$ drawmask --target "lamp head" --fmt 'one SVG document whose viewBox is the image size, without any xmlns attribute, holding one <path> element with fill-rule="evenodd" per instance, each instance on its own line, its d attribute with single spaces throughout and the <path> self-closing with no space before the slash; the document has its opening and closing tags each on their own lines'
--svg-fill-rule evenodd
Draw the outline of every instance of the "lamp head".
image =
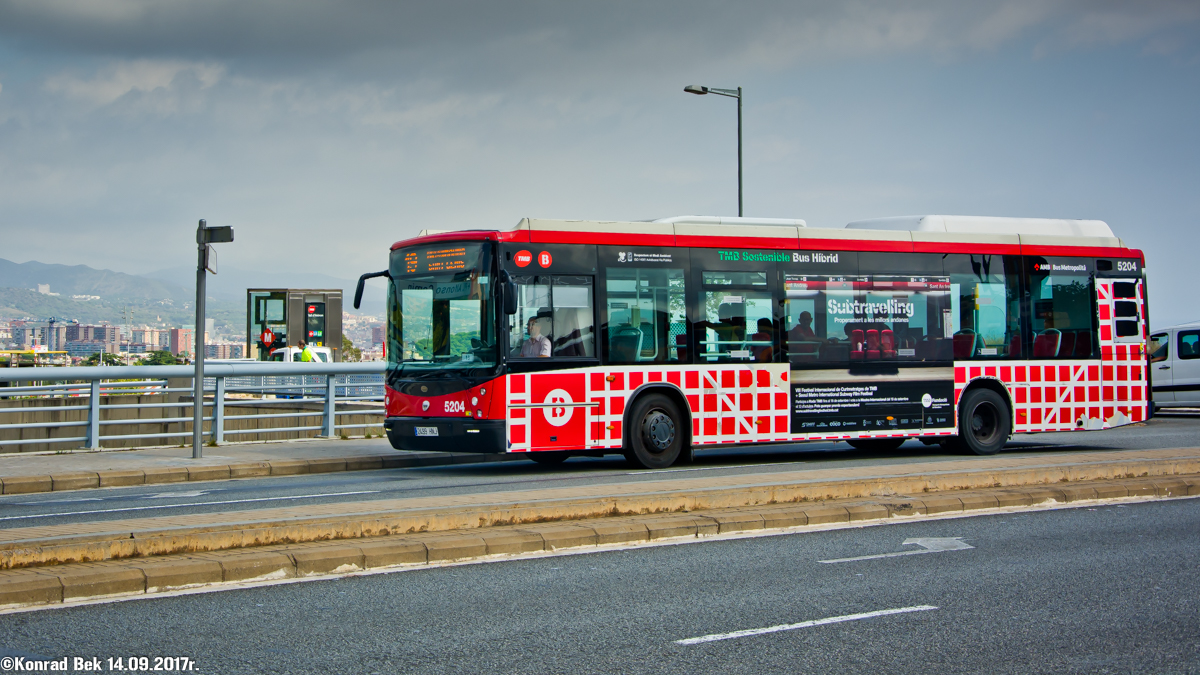
<svg viewBox="0 0 1200 675">
<path fill-rule="evenodd" d="M 699 95 L 703 95 L 707 94 L 709 90 L 708 87 L 699 85 L 689 85 L 684 88 L 685 92 Z"/>
</svg>

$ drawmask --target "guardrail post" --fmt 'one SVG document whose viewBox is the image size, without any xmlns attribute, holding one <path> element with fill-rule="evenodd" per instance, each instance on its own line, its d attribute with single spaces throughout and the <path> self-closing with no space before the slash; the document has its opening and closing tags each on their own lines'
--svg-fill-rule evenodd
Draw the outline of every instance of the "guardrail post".
<svg viewBox="0 0 1200 675">
<path fill-rule="evenodd" d="M 100 450 L 100 380 L 98 378 L 90 380 L 90 388 L 89 399 L 87 444 L 89 449 L 96 450 Z"/>
<path fill-rule="evenodd" d="M 215 387 L 213 409 L 213 418 L 211 424 L 211 439 L 218 445 L 224 442 L 223 434 L 224 414 L 225 377 L 220 376 L 215 378 Z"/>
<path fill-rule="evenodd" d="M 330 374 L 326 376 L 326 386 L 324 404 L 324 417 L 322 435 L 326 437 L 333 437 L 336 433 L 335 415 L 336 397 L 336 375 Z"/>
</svg>

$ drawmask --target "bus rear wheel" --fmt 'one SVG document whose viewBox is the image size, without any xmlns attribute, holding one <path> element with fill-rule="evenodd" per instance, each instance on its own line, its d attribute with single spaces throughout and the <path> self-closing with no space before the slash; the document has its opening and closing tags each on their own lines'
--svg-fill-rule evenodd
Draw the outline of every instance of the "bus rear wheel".
<svg viewBox="0 0 1200 675">
<path fill-rule="evenodd" d="M 899 449 L 903 443 L 908 439 L 904 438 L 885 438 L 883 439 L 860 439 L 848 440 L 847 443 L 858 450 L 876 452 L 890 452 Z"/>
<path fill-rule="evenodd" d="M 629 418 L 628 446 L 624 454 L 627 460 L 634 466 L 649 469 L 659 469 L 671 466 L 681 456 L 686 432 L 682 425 L 682 418 L 675 404 L 667 397 L 660 394 L 650 394 L 636 400 Z"/>
<path fill-rule="evenodd" d="M 558 465 L 564 462 L 570 455 L 565 452 L 552 452 L 543 451 L 539 452 L 531 452 L 528 456 L 533 462 L 543 465 Z"/>
<path fill-rule="evenodd" d="M 960 403 L 958 435 L 947 442 L 953 450 L 963 454 L 994 455 L 1002 449 L 1011 433 L 1011 415 L 1005 399 L 994 391 L 984 388 L 976 388 L 964 395 Z"/>
</svg>

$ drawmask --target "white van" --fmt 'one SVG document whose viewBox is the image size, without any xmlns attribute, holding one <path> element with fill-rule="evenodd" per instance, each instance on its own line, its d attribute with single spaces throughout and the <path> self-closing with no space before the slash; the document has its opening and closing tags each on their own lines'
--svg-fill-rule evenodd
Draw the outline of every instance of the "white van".
<svg viewBox="0 0 1200 675">
<path fill-rule="evenodd" d="M 293 347 L 289 346 L 276 349 L 270 353 L 268 361 L 277 362 L 300 362 L 300 354 L 301 350 L 297 347 Z M 332 361 L 332 353 L 330 348 L 326 347 L 309 347 L 310 350 L 319 361 L 327 363 Z"/>
<path fill-rule="evenodd" d="M 1152 332 L 1150 338 L 1150 374 L 1153 403 L 1156 409 L 1162 407 L 1200 407 L 1200 321 Z"/>
</svg>

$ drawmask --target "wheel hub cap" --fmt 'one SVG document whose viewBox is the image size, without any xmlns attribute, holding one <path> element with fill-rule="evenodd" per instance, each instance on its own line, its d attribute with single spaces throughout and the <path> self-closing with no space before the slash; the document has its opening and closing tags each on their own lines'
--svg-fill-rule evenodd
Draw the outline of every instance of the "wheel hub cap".
<svg viewBox="0 0 1200 675">
<path fill-rule="evenodd" d="M 668 415 L 657 411 L 650 414 L 647 418 L 645 429 L 646 440 L 660 452 L 668 449 L 673 442 L 675 434 L 675 424 Z"/>
</svg>

